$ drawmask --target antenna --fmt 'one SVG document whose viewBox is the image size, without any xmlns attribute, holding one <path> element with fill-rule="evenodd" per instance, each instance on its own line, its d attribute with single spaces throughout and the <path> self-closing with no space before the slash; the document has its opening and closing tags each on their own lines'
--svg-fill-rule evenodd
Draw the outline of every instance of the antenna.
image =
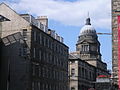
<svg viewBox="0 0 120 90">
<path fill-rule="evenodd" d="M 89 10 L 87 16 L 89 19 Z"/>
<path fill-rule="evenodd" d="M 86 24 L 84 25 L 91 25 L 90 20 L 89 13 L 88 11 L 88 16 L 86 20 Z"/>
</svg>

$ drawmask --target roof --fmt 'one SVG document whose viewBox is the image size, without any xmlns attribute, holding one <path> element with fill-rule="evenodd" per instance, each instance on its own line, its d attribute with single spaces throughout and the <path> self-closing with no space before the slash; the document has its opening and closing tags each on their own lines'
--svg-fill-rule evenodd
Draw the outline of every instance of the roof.
<svg viewBox="0 0 120 90">
<path fill-rule="evenodd" d="M 77 53 L 78 52 L 72 52 L 74 53 L 69 53 L 69 59 L 80 59 L 80 58 Z"/>
</svg>

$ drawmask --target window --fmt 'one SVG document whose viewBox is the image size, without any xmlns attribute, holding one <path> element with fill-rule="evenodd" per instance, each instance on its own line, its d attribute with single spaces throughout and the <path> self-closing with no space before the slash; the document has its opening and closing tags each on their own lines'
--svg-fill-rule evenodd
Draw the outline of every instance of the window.
<svg viewBox="0 0 120 90">
<path fill-rule="evenodd" d="M 34 83 L 33 81 L 32 84 L 32 90 L 35 90 Z"/>
<path fill-rule="evenodd" d="M 89 74 L 90 80 L 92 78 L 91 73 L 90 71 Z"/>
<path fill-rule="evenodd" d="M 84 45 L 85 51 L 89 51 L 89 45 L 85 45 L 85 47 Z"/>
<path fill-rule="evenodd" d="M 32 70 L 32 74 L 34 77 L 35 73 L 35 65 L 33 63 Z"/>
<path fill-rule="evenodd" d="M 42 90 L 45 90 L 44 87 L 45 86 L 43 82 L 42 86 Z"/>
<path fill-rule="evenodd" d="M 39 50 L 39 58 L 41 61 L 41 50 Z"/>
<path fill-rule="evenodd" d="M 23 57 L 27 55 L 27 48 L 24 46 L 23 46 L 19 48 L 19 55 Z"/>
<path fill-rule="evenodd" d="M 85 69 L 85 78 L 89 77 L 88 76 L 87 69 Z"/>
<path fill-rule="evenodd" d="M 55 43 L 53 49 L 54 47 L 54 51 L 56 51 L 56 45 Z"/>
<path fill-rule="evenodd" d="M 34 47 L 33 52 L 33 56 L 35 59 L 36 53 L 36 51 Z"/>
<path fill-rule="evenodd" d="M 75 87 L 71 87 L 71 90 L 75 90 Z"/>
<path fill-rule="evenodd" d="M 50 54 L 49 59 L 49 63 L 53 62 L 52 61 L 52 55 L 50 53 L 49 56 Z"/>
<path fill-rule="evenodd" d="M 45 77 L 45 69 L 46 68 L 42 67 L 42 76 Z"/>
<path fill-rule="evenodd" d="M 38 90 L 38 82 L 36 80 L 34 83 L 34 90 Z"/>
<path fill-rule="evenodd" d="M 34 41 L 36 41 L 36 32 L 34 30 Z"/>
<path fill-rule="evenodd" d="M 55 80 L 55 73 L 56 73 L 53 69 L 53 77 Z"/>
<path fill-rule="evenodd" d="M 43 60 L 46 60 L 46 52 L 43 52 Z"/>
<path fill-rule="evenodd" d="M 50 43 L 48 42 L 50 42 L 48 38 L 47 42 L 48 48 L 50 47 Z"/>
<path fill-rule="evenodd" d="M 41 75 L 41 67 L 39 65 L 39 78 Z"/>
<path fill-rule="evenodd" d="M 23 56 L 26 56 L 27 54 L 27 48 L 24 44 L 23 49 Z"/>
<path fill-rule="evenodd" d="M 49 86 L 49 90 L 51 90 L 52 89 L 50 84 Z"/>
<path fill-rule="evenodd" d="M 54 45 L 51 40 L 50 42 L 50 48 L 53 49 Z"/>
<path fill-rule="evenodd" d="M 48 90 L 48 84 L 46 84 L 46 90 Z"/>
<path fill-rule="evenodd" d="M 46 46 L 46 37 L 44 37 L 44 46 Z"/>
<path fill-rule="evenodd" d="M 2 41 L 3 41 L 5 45 L 9 45 L 10 43 L 8 39 L 7 38 L 3 38 Z M 16 38 L 16 37 L 15 36 L 15 38 Z"/>
<path fill-rule="evenodd" d="M 39 37 L 39 44 L 42 44 L 42 34 L 40 32 Z"/>
<path fill-rule="evenodd" d="M 23 36 L 24 40 L 27 40 L 27 29 L 23 29 Z"/>
<path fill-rule="evenodd" d="M 15 41 L 15 40 L 14 36 L 10 35 L 9 37 L 8 35 L 8 38 L 10 42 L 10 43 L 14 43 Z"/>
<path fill-rule="evenodd" d="M 46 77 L 48 78 L 49 77 L 48 74 L 49 72 L 47 66 L 46 69 Z"/>
<path fill-rule="evenodd" d="M 38 90 L 40 90 L 40 82 L 38 82 Z"/>
<path fill-rule="evenodd" d="M 50 39 L 49 41 L 49 48 L 52 49 L 51 43 L 52 43 Z"/>
<path fill-rule="evenodd" d="M 82 68 L 82 77 L 84 77 L 84 68 Z"/>
<path fill-rule="evenodd" d="M 46 62 L 49 62 L 48 58 L 49 60 L 48 55 L 49 55 L 46 51 Z"/>
<path fill-rule="evenodd" d="M 35 68 L 35 76 L 39 76 L 39 67 L 36 63 Z"/>
<path fill-rule="evenodd" d="M 82 75 L 81 71 L 82 73 L 81 68 L 81 67 L 79 67 L 79 72 L 78 73 L 80 78 Z"/>
<path fill-rule="evenodd" d="M 81 50 L 82 51 L 89 51 L 89 45 L 82 45 Z"/>
<path fill-rule="evenodd" d="M 75 69 L 73 67 L 71 70 L 71 76 L 74 76 L 75 74 Z"/>
</svg>

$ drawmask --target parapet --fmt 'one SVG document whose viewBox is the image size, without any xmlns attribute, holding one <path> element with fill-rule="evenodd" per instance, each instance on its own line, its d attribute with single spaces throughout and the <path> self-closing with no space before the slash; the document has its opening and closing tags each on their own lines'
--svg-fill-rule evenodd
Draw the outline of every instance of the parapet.
<svg viewBox="0 0 120 90">
<path fill-rule="evenodd" d="M 48 29 L 48 20 L 47 16 L 38 16 L 36 20 L 35 17 L 31 16 L 33 15 L 25 14 L 21 14 L 20 16 L 22 17 L 33 25 L 37 27 L 41 30 L 48 34 L 55 39 L 63 43 L 63 37 L 59 36 L 56 32 L 55 34 L 55 30 Z"/>
</svg>

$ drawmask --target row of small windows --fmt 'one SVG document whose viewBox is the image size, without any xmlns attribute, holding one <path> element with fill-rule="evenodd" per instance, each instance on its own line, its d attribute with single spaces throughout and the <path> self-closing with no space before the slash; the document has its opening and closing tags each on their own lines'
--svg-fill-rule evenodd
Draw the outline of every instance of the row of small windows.
<svg viewBox="0 0 120 90">
<path fill-rule="evenodd" d="M 81 51 L 89 51 L 89 45 L 82 45 Z"/>
<path fill-rule="evenodd" d="M 40 82 L 37 81 L 33 81 L 32 84 L 32 90 L 67 90 L 68 89 L 67 85 L 61 84 L 52 84 Z"/>
<path fill-rule="evenodd" d="M 92 67 L 84 62 L 79 62 L 79 66 L 80 68 L 85 67 L 85 69 L 89 69 L 90 71 L 94 71 L 95 69 L 96 68 Z"/>
<path fill-rule="evenodd" d="M 46 67 L 42 67 L 37 64 L 33 64 L 32 67 L 32 75 L 36 77 L 42 77 L 52 79 L 64 81 L 64 82 L 67 81 L 67 75 L 68 77 L 67 72 L 61 71 L 56 70 L 49 67 L 50 68 Z"/>
<path fill-rule="evenodd" d="M 102 71 L 98 69 L 97 68 L 96 74 L 97 72 L 97 76 L 102 75 L 108 75 L 108 73 L 104 71 Z"/>
<path fill-rule="evenodd" d="M 86 45 L 82 45 L 80 51 L 97 51 L 97 47 L 92 45 L 93 46 Z"/>
<path fill-rule="evenodd" d="M 71 61 L 69 62 L 73 65 L 78 62 L 78 66 L 81 67 L 85 67 L 87 70 L 87 68 L 92 71 L 96 70 L 95 69 L 95 68 L 90 66 L 84 62 L 80 61 L 79 62 L 77 61 Z"/>
<path fill-rule="evenodd" d="M 39 44 L 47 47 L 48 48 L 52 49 L 54 51 L 64 55 L 67 55 L 68 52 L 67 49 L 66 49 L 62 46 L 58 44 L 56 43 L 58 42 L 55 43 L 51 41 L 53 40 L 48 37 L 40 33 L 35 32 L 37 31 L 32 32 L 35 34 L 33 34 L 34 42 L 35 42 Z"/>
<path fill-rule="evenodd" d="M 63 67 L 63 68 L 67 68 L 67 60 L 68 62 L 67 57 L 61 56 L 62 57 L 54 55 L 48 52 L 44 52 L 40 49 L 33 48 L 33 56 L 34 60 L 38 60 L 43 62 L 52 64 Z"/>
<path fill-rule="evenodd" d="M 95 78 L 95 76 L 93 72 L 89 71 L 86 69 L 79 67 L 78 75 L 77 76 L 81 78 L 89 79 L 90 80 L 94 80 Z M 76 76 L 75 68 L 72 68 L 71 71 L 71 76 L 74 77 Z"/>
<path fill-rule="evenodd" d="M 53 43 L 52 40 L 53 39 L 51 39 L 48 37 L 47 37 L 44 35 L 40 33 L 37 33 L 35 30 L 33 33 L 33 41 L 41 45 L 48 47 L 48 48 L 53 49 L 53 51 L 57 52 L 66 56 L 67 56 L 67 52 L 68 54 L 67 48 L 66 50 L 63 46 L 56 44 L 58 43 Z M 23 36 L 24 40 L 27 40 L 28 35 L 26 34 L 28 33 L 27 29 L 23 29 Z"/>
<path fill-rule="evenodd" d="M 82 79 L 83 78 L 91 80 L 94 80 L 95 78 L 95 77 L 94 71 L 95 72 L 94 70 L 93 72 L 86 69 L 82 67 L 79 67 L 79 72 L 80 70 L 79 75 Z"/>
</svg>

